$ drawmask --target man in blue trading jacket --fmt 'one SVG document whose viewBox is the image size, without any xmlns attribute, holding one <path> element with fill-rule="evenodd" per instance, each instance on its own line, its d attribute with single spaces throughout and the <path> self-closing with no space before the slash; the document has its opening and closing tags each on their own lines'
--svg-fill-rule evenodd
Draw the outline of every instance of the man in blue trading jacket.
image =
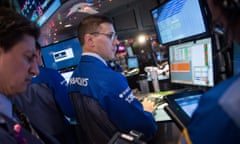
<svg viewBox="0 0 240 144">
<path fill-rule="evenodd" d="M 210 90 L 204 94 L 200 102 L 198 107 L 193 115 L 191 122 L 187 129 L 189 136 L 187 136 L 186 140 L 188 143 L 199 144 L 240 144 L 240 115 L 239 111 L 240 97 L 239 92 L 240 80 L 240 76 L 239 74 L 221 83 Z M 207 0 L 208 7 L 212 15 L 212 19 L 214 23 L 224 27 L 224 32 L 230 42 L 234 41 L 240 44 L 240 0 Z"/>
<path fill-rule="evenodd" d="M 116 46 L 119 42 L 116 37 L 116 33 L 113 27 L 112 21 L 103 16 L 92 15 L 85 18 L 80 22 L 78 29 L 78 36 L 83 48 L 83 53 L 79 64 L 72 76 L 69 83 L 69 89 L 71 98 L 76 110 L 80 126 L 86 138 L 85 143 L 107 143 L 116 131 L 127 133 L 132 130 L 138 131 L 144 134 L 144 140 L 151 140 L 157 131 L 157 126 L 151 113 L 144 110 L 142 104 L 134 97 L 130 88 L 124 76 L 108 67 L 106 61 L 113 59 L 116 51 Z M 152 112 L 153 107 L 151 102 L 150 107 Z"/>
<path fill-rule="evenodd" d="M 69 97 L 68 95 L 67 86 L 65 79 L 55 70 L 46 68 L 39 66 L 40 74 L 32 79 L 30 86 L 28 88 L 26 93 L 18 96 L 13 99 L 16 106 L 22 111 L 27 114 L 30 120 L 34 126 L 44 132 L 49 134 L 57 139 L 60 143 L 64 144 L 68 143 L 69 144 L 75 144 L 74 131 L 65 117 L 66 116 L 73 118 L 75 117 L 75 112 Z M 39 43 L 36 44 L 37 52 L 38 64 L 42 66 L 41 51 Z"/>
</svg>

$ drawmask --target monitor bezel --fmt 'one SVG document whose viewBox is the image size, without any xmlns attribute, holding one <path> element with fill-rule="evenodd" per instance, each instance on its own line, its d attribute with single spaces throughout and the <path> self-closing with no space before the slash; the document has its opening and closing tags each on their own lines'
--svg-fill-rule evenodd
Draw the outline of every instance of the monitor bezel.
<svg viewBox="0 0 240 144">
<path fill-rule="evenodd" d="M 49 21 L 61 7 L 63 3 L 62 2 L 61 0 L 53 0 L 49 7 L 48 7 L 42 15 L 37 17 L 36 19 L 32 20 L 30 19 L 33 17 L 25 16 L 23 12 L 21 12 L 22 6 L 19 5 L 22 3 L 18 2 L 19 7 L 20 6 L 18 9 L 22 15 L 26 17 L 31 20 L 31 21 L 36 23 L 39 27 L 41 27 Z M 38 2 L 37 0 L 35 1 Z"/>
<path fill-rule="evenodd" d="M 76 36 L 70 38 L 54 43 L 52 43 L 48 45 L 43 46 L 41 49 L 42 49 L 52 46 L 57 45 L 64 42 L 75 39 L 78 39 L 79 41 L 78 37 L 74 37 Z M 76 68 L 78 64 L 76 64 L 68 67 L 57 69 L 56 70 L 60 72 L 63 72 L 74 69 Z M 46 61 L 45 63 L 44 58 L 42 54 L 41 56 L 44 67 L 46 67 Z M 78 46 L 82 47 L 81 44 Z M 80 44 L 80 41 L 79 42 Z"/>
<path fill-rule="evenodd" d="M 139 67 L 139 60 L 137 56 L 128 56 L 127 59 L 127 68 L 130 69 L 140 68 Z M 128 62 L 129 64 L 128 60 L 131 59 L 136 59 L 137 60 L 137 64 L 138 66 L 133 68 L 133 67 L 130 68 Z"/>
<path fill-rule="evenodd" d="M 159 43 L 160 44 L 164 46 L 167 46 L 180 43 L 195 39 L 199 39 L 207 36 L 210 34 L 210 27 L 208 25 L 208 19 L 207 12 L 206 8 L 204 4 L 201 0 L 197 0 L 199 4 L 201 12 L 202 18 L 203 16 L 203 21 L 205 28 L 206 31 L 205 32 L 190 36 L 180 39 L 172 41 L 167 42 L 165 43 L 161 43 L 161 40 L 157 25 L 156 25 L 153 15 L 153 10 L 154 12 L 157 8 L 158 9 L 164 5 L 171 0 L 167 0 L 165 1 L 159 5 L 150 10 L 150 14 L 152 18 L 153 23 L 156 34 L 157 39 Z"/>
<path fill-rule="evenodd" d="M 187 114 L 175 100 L 176 99 L 187 97 L 195 96 L 197 95 L 201 95 L 200 98 L 201 100 L 201 98 L 204 93 L 204 91 L 200 89 L 195 89 L 197 90 L 189 91 L 184 91 L 182 92 L 169 95 L 167 95 L 164 99 L 168 104 L 166 108 L 165 106 L 165 110 L 169 115 L 175 122 L 177 125 L 181 130 L 189 125 L 191 117 L 190 118 Z"/>
<path fill-rule="evenodd" d="M 170 83 L 174 85 L 174 87 L 181 88 L 187 88 L 191 89 L 198 88 L 203 89 L 208 88 L 206 89 L 214 87 L 216 85 L 217 79 L 216 81 L 216 76 L 218 72 L 216 66 L 215 62 L 214 64 L 215 56 L 215 39 L 211 36 L 207 36 L 209 37 L 204 37 L 200 39 L 193 40 L 187 41 L 183 43 L 173 44 L 175 45 L 182 44 L 190 42 L 194 41 L 193 42 L 195 43 L 200 40 L 209 39 L 211 40 L 212 52 L 212 59 L 213 75 L 213 86 L 206 85 L 190 84 L 186 83 L 174 82 L 172 80 L 171 68 L 170 55 L 170 46 L 168 47 L 169 53 L 168 51 L 169 57 L 168 61 L 169 65 L 169 75 Z M 171 46 L 173 46 L 172 44 Z"/>
</svg>

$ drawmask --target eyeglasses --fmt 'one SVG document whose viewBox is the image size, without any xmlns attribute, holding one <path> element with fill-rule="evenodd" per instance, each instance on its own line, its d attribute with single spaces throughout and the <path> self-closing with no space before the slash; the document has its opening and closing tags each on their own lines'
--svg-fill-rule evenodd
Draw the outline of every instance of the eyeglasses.
<svg viewBox="0 0 240 144">
<path fill-rule="evenodd" d="M 113 40 L 117 39 L 118 35 L 114 32 L 107 33 L 95 32 L 91 32 L 93 33 L 89 33 L 91 34 L 95 35 L 93 34 L 97 35 L 96 34 L 104 35 L 109 38 L 109 39 L 113 41 Z"/>
</svg>

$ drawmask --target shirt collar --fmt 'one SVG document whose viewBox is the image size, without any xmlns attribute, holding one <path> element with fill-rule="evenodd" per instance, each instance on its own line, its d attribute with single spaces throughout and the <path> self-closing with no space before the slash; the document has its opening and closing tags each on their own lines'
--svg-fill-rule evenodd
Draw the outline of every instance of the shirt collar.
<svg viewBox="0 0 240 144">
<path fill-rule="evenodd" d="M 0 112 L 9 117 L 10 118 L 12 118 L 13 114 L 12 116 L 12 104 L 9 98 L 0 93 Z"/>
<path fill-rule="evenodd" d="M 85 52 L 87 53 L 82 53 L 82 56 L 86 55 L 95 57 L 101 61 L 107 66 L 108 66 L 106 62 L 102 57 L 95 53 Z"/>
</svg>

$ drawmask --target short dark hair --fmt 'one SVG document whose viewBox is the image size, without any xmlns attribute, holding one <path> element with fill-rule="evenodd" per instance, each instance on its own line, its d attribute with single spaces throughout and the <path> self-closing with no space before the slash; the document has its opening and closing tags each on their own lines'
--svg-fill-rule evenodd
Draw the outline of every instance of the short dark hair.
<svg viewBox="0 0 240 144">
<path fill-rule="evenodd" d="M 4 49 L 5 52 L 9 51 L 12 47 L 20 41 L 21 41 L 24 36 L 24 35 L 28 35 L 32 36 L 37 40 L 40 34 L 40 30 L 35 23 L 30 22 L 28 19 L 16 12 L 11 9 L 2 7 L 0 7 L 0 47 Z"/>
<path fill-rule="evenodd" d="M 92 15 L 85 17 L 80 23 L 78 27 L 78 36 L 79 40 L 82 45 L 84 44 L 84 36 L 85 34 L 95 32 L 99 30 L 99 25 L 103 23 L 108 23 L 112 24 L 113 23 L 111 19 L 105 16 L 97 15 Z"/>
</svg>

